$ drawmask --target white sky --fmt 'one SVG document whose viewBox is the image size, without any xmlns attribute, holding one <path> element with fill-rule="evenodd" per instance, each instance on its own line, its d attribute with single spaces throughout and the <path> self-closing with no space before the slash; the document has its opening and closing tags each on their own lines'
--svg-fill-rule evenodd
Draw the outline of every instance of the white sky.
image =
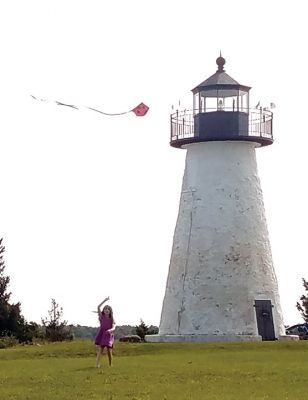
<svg viewBox="0 0 308 400">
<path fill-rule="evenodd" d="M 6 247 L 6 272 L 11 278 L 12 301 L 21 301 L 24 318 L 38 322 L 46 315 L 53 297 L 63 307 L 65 318 L 71 323 L 97 325 L 96 316 L 91 312 L 105 296 L 110 295 L 117 324 L 137 324 L 142 317 L 148 324 L 159 324 L 184 168 L 185 152 L 169 147 L 169 116 L 172 104 L 192 108 L 191 89 L 217 71 L 215 61 L 221 51 L 226 60 L 226 72 L 244 85 L 252 86 L 250 103 L 276 104 L 274 116 L 274 145 L 257 150 L 258 160 L 276 273 L 278 278 L 285 324 L 301 322 L 295 303 L 304 292 L 301 277 L 308 279 L 307 256 L 308 197 L 307 190 L 308 143 L 306 98 L 308 93 L 307 72 L 307 24 L 303 1 L 196 1 L 146 1 L 12 0 L 0 4 L 1 63 L 0 68 L 0 120 L 1 158 L 0 234 Z M 107 117 L 91 111 L 80 111 L 32 100 L 31 94 L 39 97 L 93 107 L 108 112 L 119 112 L 131 109 L 142 101 L 151 107 L 146 117 L 138 118 L 132 113 L 119 117 Z"/>
</svg>

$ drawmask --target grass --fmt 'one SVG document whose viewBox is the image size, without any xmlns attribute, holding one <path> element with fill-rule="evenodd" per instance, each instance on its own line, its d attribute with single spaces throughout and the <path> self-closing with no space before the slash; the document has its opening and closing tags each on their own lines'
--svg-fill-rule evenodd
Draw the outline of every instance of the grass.
<svg viewBox="0 0 308 400">
<path fill-rule="evenodd" d="M 306 398 L 308 383 L 308 341 L 292 342 L 274 342 L 207 344 L 143 344 L 117 343 L 115 348 L 114 367 L 108 368 L 106 357 L 102 359 L 102 370 L 94 369 L 95 359 L 95 350 L 91 341 L 75 341 L 70 343 L 48 344 L 40 346 L 18 346 L 14 348 L 0 350 L 0 399 L 13 400 L 132 400 L 217 400 L 226 399 L 231 400 L 252 399 L 256 400 L 275 399 L 283 400 L 287 399 Z"/>
</svg>

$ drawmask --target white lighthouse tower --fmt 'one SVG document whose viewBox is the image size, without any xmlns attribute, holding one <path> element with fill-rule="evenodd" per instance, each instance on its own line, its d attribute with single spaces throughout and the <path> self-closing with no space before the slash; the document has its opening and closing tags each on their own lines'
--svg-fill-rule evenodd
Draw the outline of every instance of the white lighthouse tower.
<svg viewBox="0 0 308 400">
<path fill-rule="evenodd" d="M 272 130 L 272 112 L 261 108 L 250 110 L 249 105 L 249 87 L 241 85 L 224 71 L 225 60 L 220 56 L 216 61 L 218 67 L 217 72 L 192 90 L 194 99 L 193 111 L 176 112 L 171 117 L 171 146 L 187 151 L 178 217 L 175 230 L 170 264 L 158 335 L 147 336 L 147 341 L 229 341 L 274 340 L 285 335 L 276 277 L 273 266 L 260 182 L 257 169 L 255 150 L 273 143 Z"/>
</svg>

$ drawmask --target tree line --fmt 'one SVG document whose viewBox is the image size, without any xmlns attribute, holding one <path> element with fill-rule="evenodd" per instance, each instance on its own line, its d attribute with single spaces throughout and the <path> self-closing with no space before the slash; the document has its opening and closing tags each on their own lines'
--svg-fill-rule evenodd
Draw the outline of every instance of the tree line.
<svg viewBox="0 0 308 400">
<path fill-rule="evenodd" d="M 115 331 L 115 339 L 119 339 L 125 336 L 138 335 L 143 341 L 146 335 L 154 334 L 158 334 L 158 327 L 153 325 L 148 326 L 141 318 L 140 324 L 136 326 L 132 325 L 117 325 Z M 74 338 L 87 339 L 94 339 L 97 332 L 98 327 L 93 327 L 78 325 L 69 325 L 71 331 Z"/>
</svg>

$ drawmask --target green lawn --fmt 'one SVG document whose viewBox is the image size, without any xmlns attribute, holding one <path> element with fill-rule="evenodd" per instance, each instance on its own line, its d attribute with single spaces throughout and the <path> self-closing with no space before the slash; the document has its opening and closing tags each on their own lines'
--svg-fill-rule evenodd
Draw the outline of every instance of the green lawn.
<svg viewBox="0 0 308 400">
<path fill-rule="evenodd" d="M 20 346 L 10 349 L 0 350 L 0 400 L 73 400 L 77 399 L 90 400 L 125 400 L 181 400 L 226 399 L 230 400 L 269 399 L 306 399 L 308 390 L 308 341 L 211 344 L 142 344 L 116 343 L 114 365 L 111 369 L 107 365 L 107 358 L 103 357 L 101 370 L 95 369 L 95 350 L 91 341 L 75 341 L 71 343 L 50 344 L 39 346 Z"/>
</svg>

